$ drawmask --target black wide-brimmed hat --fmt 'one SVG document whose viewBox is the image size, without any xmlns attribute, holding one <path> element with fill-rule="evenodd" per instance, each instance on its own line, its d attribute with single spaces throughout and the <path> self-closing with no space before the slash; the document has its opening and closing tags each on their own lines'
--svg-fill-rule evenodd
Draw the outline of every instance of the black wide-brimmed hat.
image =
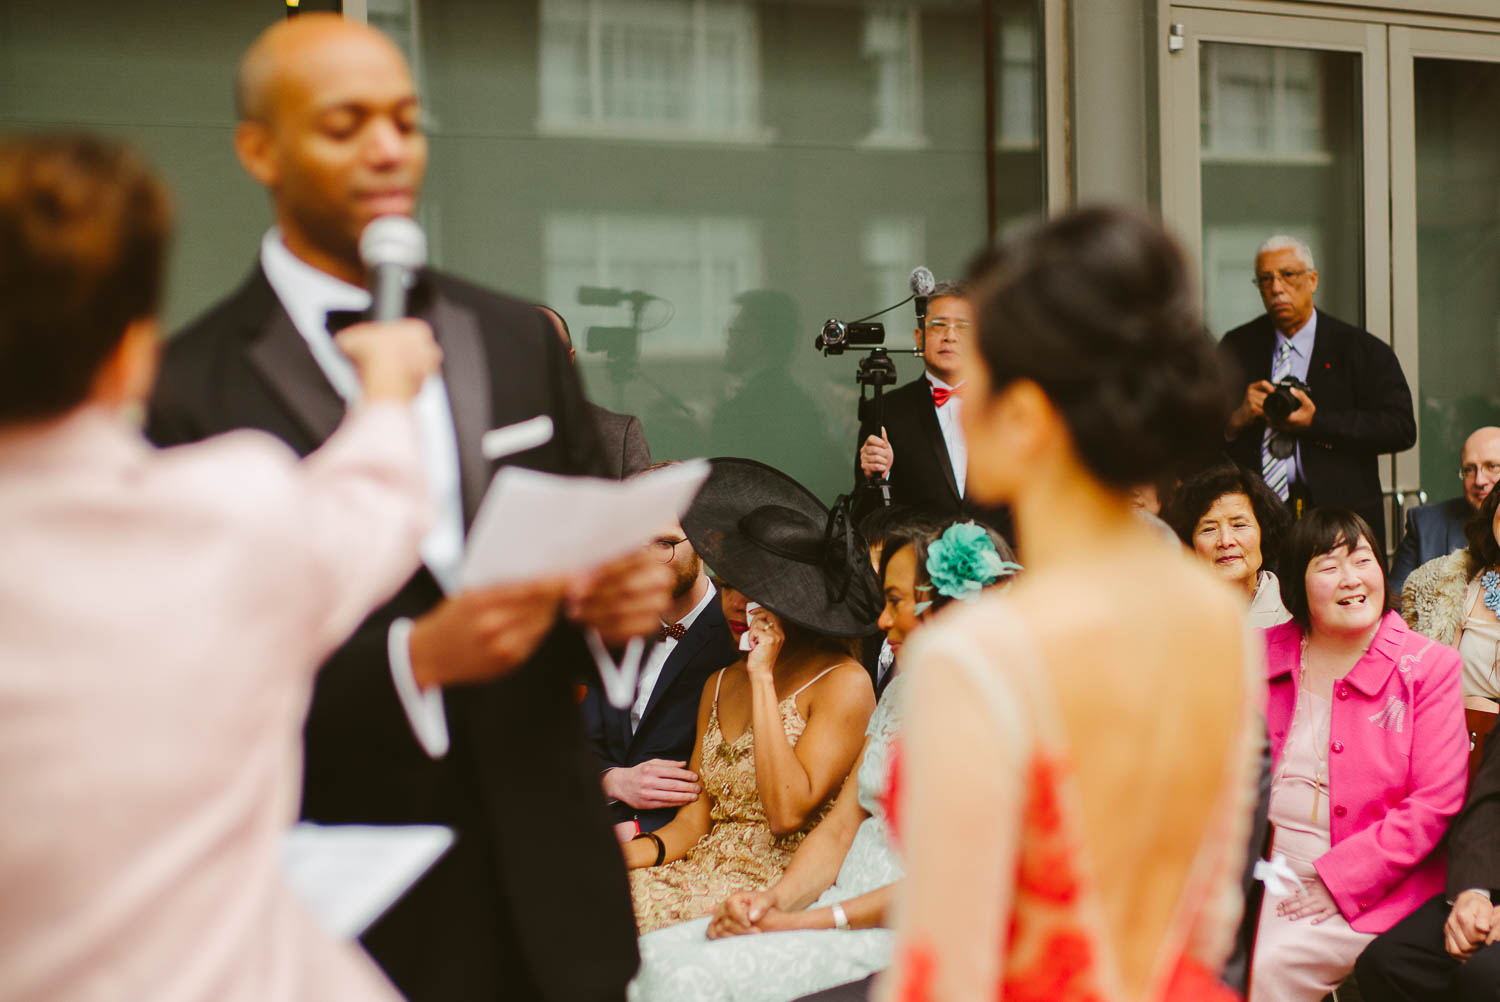
<svg viewBox="0 0 1500 1002">
<path fill-rule="evenodd" d="M 765 464 L 742 458 L 714 458 L 707 481 L 682 520 L 683 529 L 702 560 L 729 585 L 783 618 L 820 634 L 841 637 L 865 636 L 873 633 L 884 602 L 864 544 L 840 505 L 832 513 L 808 490 L 787 475 Z"/>
</svg>

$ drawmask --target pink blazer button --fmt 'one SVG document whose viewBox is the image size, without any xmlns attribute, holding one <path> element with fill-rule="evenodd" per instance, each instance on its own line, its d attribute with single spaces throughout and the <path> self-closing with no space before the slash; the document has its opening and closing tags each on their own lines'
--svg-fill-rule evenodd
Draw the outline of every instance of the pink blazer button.
<svg viewBox="0 0 1500 1002">
<path fill-rule="evenodd" d="M 1335 740 L 1331 747 L 1333 752 L 1338 753 L 1342 752 L 1344 748 L 1342 741 Z"/>
<path fill-rule="evenodd" d="M 1346 807 L 1339 805 L 1334 808 L 1334 815 L 1337 817 L 1344 817 L 1347 813 Z"/>
<path fill-rule="evenodd" d="M 1338 698 L 1343 699 L 1348 699 L 1348 691 L 1347 687 L 1340 685 L 1338 692 Z"/>
</svg>

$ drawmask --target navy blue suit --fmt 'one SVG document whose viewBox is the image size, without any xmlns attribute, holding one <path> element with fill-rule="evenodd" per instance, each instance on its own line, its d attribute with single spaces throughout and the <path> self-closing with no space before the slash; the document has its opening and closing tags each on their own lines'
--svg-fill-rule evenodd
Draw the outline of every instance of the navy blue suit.
<svg viewBox="0 0 1500 1002">
<path fill-rule="evenodd" d="M 629 708 L 620 710 L 611 705 L 597 685 L 590 685 L 581 706 L 586 729 L 601 771 L 614 767 L 630 767 L 652 759 L 688 762 L 696 739 L 697 714 L 704 685 L 714 672 L 736 661 L 741 656 L 716 598 L 703 609 L 665 661 L 635 734 L 631 733 Z M 638 811 L 622 801 L 610 804 L 616 822 L 638 820 L 642 831 L 652 831 L 672 820 L 677 808 L 662 808 Z"/>
<path fill-rule="evenodd" d="M 1445 556 L 1468 545 L 1463 528 L 1473 513 L 1465 497 L 1460 496 L 1446 501 L 1423 505 L 1411 509 L 1406 515 L 1404 533 L 1393 559 L 1388 584 L 1388 589 L 1399 595 L 1406 579 L 1416 568 L 1433 559 Z"/>
</svg>

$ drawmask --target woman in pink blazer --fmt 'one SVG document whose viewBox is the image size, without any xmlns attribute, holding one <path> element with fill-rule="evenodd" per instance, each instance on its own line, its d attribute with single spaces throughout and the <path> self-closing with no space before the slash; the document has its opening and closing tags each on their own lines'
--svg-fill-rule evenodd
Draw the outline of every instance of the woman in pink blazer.
<svg viewBox="0 0 1500 1002">
<path fill-rule="evenodd" d="M 1273 859 L 1294 872 L 1280 892 L 1269 885 L 1261 912 L 1251 976 L 1251 1002 L 1316 1002 L 1349 974 L 1365 945 L 1444 888 L 1444 858 L 1438 847 L 1464 797 L 1468 754 L 1458 652 L 1411 631 L 1386 605 L 1384 561 L 1371 542 L 1375 535 L 1359 516 L 1342 509 L 1317 509 L 1294 525 L 1282 555 L 1281 595 L 1294 620 L 1267 630 L 1268 730 L 1272 756 Z"/>
</svg>

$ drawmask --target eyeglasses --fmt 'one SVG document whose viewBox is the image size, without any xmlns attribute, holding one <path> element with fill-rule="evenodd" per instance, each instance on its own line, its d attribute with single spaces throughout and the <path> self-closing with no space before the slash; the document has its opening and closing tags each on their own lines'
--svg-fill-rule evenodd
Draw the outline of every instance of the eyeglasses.
<svg viewBox="0 0 1500 1002">
<path fill-rule="evenodd" d="M 1285 269 L 1270 273 L 1258 274 L 1251 280 L 1253 284 L 1261 290 L 1266 290 L 1272 287 L 1275 281 L 1279 278 L 1283 285 L 1291 285 L 1295 284 L 1308 273 L 1308 269 L 1295 270 L 1291 269 Z"/>
<path fill-rule="evenodd" d="M 646 549 L 662 563 L 670 563 L 675 555 L 675 547 L 688 541 L 684 538 L 658 537 L 646 545 Z"/>
<path fill-rule="evenodd" d="M 1500 462 L 1487 462 L 1477 466 L 1473 464 L 1462 465 L 1458 471 L 1462 481 L 1468 482 L 1475 479 L 1480 469 L 1491 479 L 1500 478 Z"/>
<path fill-rule="evenodd" d="M 966 332 L 972 328 L 972 322 L 964 320 L 950 321 L 940 319 L 931 321 L 926 324 L 927 330 L 940 335 L 945 334 L 950 331 L 957 332 Z"/>
</svg>

